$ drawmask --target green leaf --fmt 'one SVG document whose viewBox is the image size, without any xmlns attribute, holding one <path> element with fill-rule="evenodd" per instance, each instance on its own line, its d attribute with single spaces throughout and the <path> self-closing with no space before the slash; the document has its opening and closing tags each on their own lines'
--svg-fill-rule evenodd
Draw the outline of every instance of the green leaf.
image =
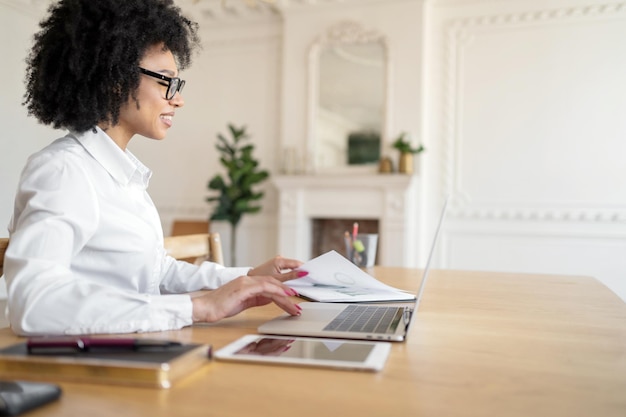
<svg viewBox="0 0 626 417">
<path fill-rule="evenodd" d="M 405 138 L 407 134 L 406 132 L 402 132 L 396 139 L 392 144 L 393 147 L 398 150 L 402 153 L 408 153 L 417 154 L 422 152 L 426 149 L 421 144 L 416 148 L 412 148 L 411 145 Z"/>
<path fill-rule="evenodd" d="M 222 177 L 219 174 L 215 176 L 209 181 L 208 186 L 210 189 L 217 190 L 221 190 L 225 187 L 225 183 Z"/>
</svg>

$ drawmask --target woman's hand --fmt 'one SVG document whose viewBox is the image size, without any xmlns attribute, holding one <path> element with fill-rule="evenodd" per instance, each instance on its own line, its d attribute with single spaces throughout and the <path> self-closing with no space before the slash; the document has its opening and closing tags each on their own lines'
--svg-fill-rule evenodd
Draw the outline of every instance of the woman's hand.
<svg viewBox="0 0 626 417">
<path fill-rule="evenodd" d="M 199 296 L 192 298 L 192 316 L 194 322 L 214 322 L 235 315 L 248 308 L 265 305 L 273 302 L 285 311 L 291 315 L 300 315 L 301 308 L 290 300 L 290 296 L 296 296 L 297 292 L 285 285 L 276 278 L 269 276 L 242 276 L 216 289 Z"/>
<path fill-rule="evenodd" d="M 249 276 L 272 276 L 282 282 L 302 277 L 308 275 L 307 271 L 295 270 L 302 265 L 302 261 L 280 257 L 282 256 L 277 256 L 251 270 L 246 274 Z"/>
</svg>

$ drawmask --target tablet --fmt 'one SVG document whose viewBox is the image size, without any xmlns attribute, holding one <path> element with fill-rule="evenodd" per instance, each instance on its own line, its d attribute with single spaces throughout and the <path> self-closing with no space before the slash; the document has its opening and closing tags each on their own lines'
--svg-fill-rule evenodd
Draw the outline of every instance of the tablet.
<svg viewBox="0 0 626 417">
<path fill-rule="evenodd" d="M 229 361 L 241 361 L 274 364 L 307 366 L 370 371 L 380 371 L 383 367 L 390 352 L 391 344 L 387 342 L 359 341 L 336 339 L 293 337 L 258 335 L 247 335 L 215 352 L 215 359 Z"/>
</svg>

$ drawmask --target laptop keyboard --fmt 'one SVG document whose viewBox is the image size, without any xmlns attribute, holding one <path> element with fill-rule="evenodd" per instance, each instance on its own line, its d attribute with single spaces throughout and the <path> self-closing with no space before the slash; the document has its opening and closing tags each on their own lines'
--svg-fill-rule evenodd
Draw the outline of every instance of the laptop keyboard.
<svg viewBox="0 0 626 417">
<path fill-rule="evenodd" d="M 364 305 L 349 305 L 331 321 L 323 330 L 326 331 L 345 331 L 369 333 L 393 333 L 398 322 L 402 315 L 402 308 Z M 389 326 L 393 323 L 393 327 Z"/>
</svg>

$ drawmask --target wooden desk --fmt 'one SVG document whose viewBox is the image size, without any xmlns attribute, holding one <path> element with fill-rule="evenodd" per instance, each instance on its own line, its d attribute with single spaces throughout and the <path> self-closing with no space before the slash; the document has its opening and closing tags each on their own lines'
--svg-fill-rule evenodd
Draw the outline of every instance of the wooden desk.
<svg viewBox="0 0 626 417">
<path fill-rule="evenodd" d="M 381 373 L 372 373 L 212 362 L 167 390 L 70 383 L 61 383 L 64 393 L 61 401 L 34 412 L 28 416 L 88 416 L 92 417 L 155 416 L 299 416 L 481 416 L 603 416 L 626 416 L 626 304 L 593 278 L 448 271 L 433 271 L 419 312 L 407 342 L 394 344 L 389 360 Z M 181 341 L 209 343 L 218 349 L 246 333 L 255 333 L 257 325 L 280 313 L 275 306 L 251 310 L 215 325 L 197 326 L 164 334 Z M 389 284 L 415 290 L 422 274 L 417 269 L 375 268 L 372 273 Z M 18 339 L 6 328 L 0 331 L 0 346 L 15 343 Z"/>
</svg>

